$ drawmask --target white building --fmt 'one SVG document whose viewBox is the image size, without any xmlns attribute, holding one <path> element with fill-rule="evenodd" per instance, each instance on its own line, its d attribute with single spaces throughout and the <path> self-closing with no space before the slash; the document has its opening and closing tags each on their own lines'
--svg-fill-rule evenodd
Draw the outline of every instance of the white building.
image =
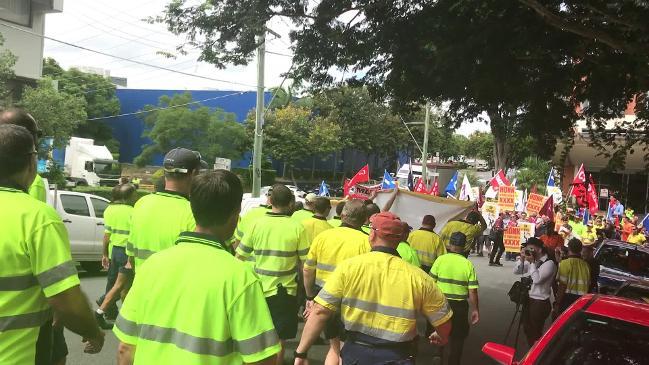
<svg viewBox="0 0 649 365">
<path fill-rule="evenodd" d="M 18 80 L 24 82 L 31 83 L 42 76 L 43 49 L 44 43 L 43 35 L 45 30 L 45 14 L 63 12 L 63 0 L 0 0 L 0 32 L 4 39 L 4 48 L 9 50 L 18 58 L 14 70 Z M 20 30 L 24 30 L 38 34 L 34 35 Z"/>
</svg>

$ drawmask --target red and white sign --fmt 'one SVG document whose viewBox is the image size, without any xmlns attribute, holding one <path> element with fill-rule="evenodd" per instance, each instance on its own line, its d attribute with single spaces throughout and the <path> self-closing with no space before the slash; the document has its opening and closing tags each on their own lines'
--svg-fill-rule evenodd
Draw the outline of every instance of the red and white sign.
<svg viewBox="0 0 649 365">
<path fill-rule="evenodd" d="M 370 166 L 366 165 L 358 171 L 355 176 L 346 183 L 344 187 L 345 196 L 349 196 L 349 190 L 357 184 L 360 183 L 364 182 L 368 182 L 370 180 L 369 173 L 369 167 Z"/>
<path fill-rule="evenodd" d="M 435 179 L 430 191 L 429 190 L 429 194 L 435 196 L 439 196 L 439 190 L 438 177 L 435 177 Z"/>
<path fill-rule="evenodd" d="M 381 184 L 370 186 L 366 186 L 358 184 L 350 187 L 348 192 L 348 196 L 350 199 L 367 200 L 371 196 L 373 192 L 377 192 L 381 190 Z"/>
<path fill-rule="evenodd" d="M 426 186 L 425 186 L 423 178 L 419 178 L 416 183 L 414 187 L 414 192 L 427 194 L 427 191 Z"/>
<path fill-rule="evenodd" d="M 507 178 L 505 174 L 502 169 L 498 171 L 498 173 L 491 179 L 490 184 L 490 185 L 496 192 L 500 186 L 507 186 L 511 185 L 510 181 Z"/>
</svg>

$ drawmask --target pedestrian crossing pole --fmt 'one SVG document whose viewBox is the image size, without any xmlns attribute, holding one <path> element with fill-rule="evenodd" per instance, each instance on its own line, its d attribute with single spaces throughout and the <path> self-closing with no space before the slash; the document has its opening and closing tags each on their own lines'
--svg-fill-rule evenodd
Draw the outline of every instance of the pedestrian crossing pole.
<svg viewBox="0 0 649 365">
<path fill-rule="evenodd" d="M 264 100 L 264 95 L 265 47 L 265 29 L 259 37 L 259 46 L 257 49 L 257 84 L 256 117 L 254 141 L 253 154 L 252 188 L 252 197 L 256 198 L 260 196 L 261 182 L 261 170 L 263 139 L 264 109 L 265 109 Z"/>
</svg>

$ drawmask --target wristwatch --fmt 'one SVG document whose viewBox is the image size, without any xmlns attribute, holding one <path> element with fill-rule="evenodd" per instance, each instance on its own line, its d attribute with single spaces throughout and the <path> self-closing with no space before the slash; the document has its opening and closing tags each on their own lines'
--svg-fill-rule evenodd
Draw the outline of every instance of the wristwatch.
<svg viewBox="0 0 649 365">
<path fill-rule="evenodd" d="M 299 353 L 301 352 L 294 351 L 294 358 L 298 359 L 307 359 L 307 352 Z"/>
<path fill-rule="evenodd" d="M 312 301 L 314 300 L 316 296 L 308 296 L 307 294 L 306 298 L 308 301 Z"/>
</svg>

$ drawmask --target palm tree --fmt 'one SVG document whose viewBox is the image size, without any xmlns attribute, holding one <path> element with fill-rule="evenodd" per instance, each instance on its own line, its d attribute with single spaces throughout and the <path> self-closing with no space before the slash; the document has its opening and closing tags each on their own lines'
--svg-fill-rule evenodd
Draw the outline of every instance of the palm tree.
<svg viewBox="0 0 649 365">
<path fill-rule="evenodd" d="M 531 190 L 536 184 L 538 193 L 545 194 L 546 190 L 545 184 L 547 179 L 547 175 L 550 170 L 551 166 L 549 162 L 540 159 L 534 156 L 525 158 L 520 169 L 518 171 L 516 175 L 517 181 L 517 185 L 522 189 L 526 189 Z"/>
</svg>

